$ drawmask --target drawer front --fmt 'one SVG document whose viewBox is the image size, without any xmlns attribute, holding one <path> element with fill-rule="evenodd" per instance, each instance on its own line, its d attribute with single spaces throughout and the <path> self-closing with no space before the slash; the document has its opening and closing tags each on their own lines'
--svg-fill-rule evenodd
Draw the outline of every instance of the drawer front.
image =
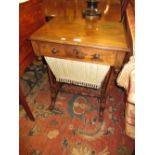
<svg viewBox="0 0 155 155">
<path fill-rule="evenodd" d="M 67 57 L 74 58 L 72 59 L 77 59 L 94 63 L 99 63 L 111 65 L 114 65 L 115 61 L 116 53 L 113 51 L 108 51 L 100 49 L 87 47 L 72 46 L 68 46 L 67 48 L 66 46 L 66 53 Z"/>
<path fill-rule="evenodd" d="M 59 58 L 63 58 L 72 60 L 85 61 L 95 63 L 100 63 L 104 64 L 113 65 L 115 64 L 116 53 L 115 51 L 111 51 L 94 48 L 78 46 L 74 45 L 69 45 L 53 43 L 39 42 L 38 45 L 39 45 L 40 53 L 41 55 L 46 56 Z"/>
<path fill-rule="evenodd" d="M 40 55 L 51 57 L 59 57 L 57 58 L 61 57 L 65 57 L 66 56 L 65 49 L 67 47 L 62 44 L 51 43 L 43 42 L 38 42 L 39 47 Z"/>
</svg>

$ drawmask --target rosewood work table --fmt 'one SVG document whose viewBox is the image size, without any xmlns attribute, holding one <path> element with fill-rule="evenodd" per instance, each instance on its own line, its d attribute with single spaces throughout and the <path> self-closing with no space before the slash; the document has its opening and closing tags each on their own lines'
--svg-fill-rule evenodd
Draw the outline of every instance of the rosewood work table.
<svg viewBox="0 0 155 155">
<path fill-rule="evenodd" d="M 108 93 L 109 84 L 114 70 L 118 70 L 122 67 L 126 54 L 129 53 L 129 48 L 127 43 L 126 34 L 123 23 L 120 22 L 120 7 L 119 3 L 109 3 L 108 5 L 101 0 L 99 6 L 100 11 L 101 9 L 102 15 L 100 18 L 96 18 L 90 19 L 82 17 L 82 12 L 86 6 L 84 0 L 66 1 L 58 0 L 52 4 L 51 8 L 47 7 L 47 11 L 48 15 L 54 17 L 51 21 L 48 22 L 31 35 L 30 39 L 36 56 L 45 56 L 64 59 L 69 60 L 74 60 L 84 62 L 89 62 L 97 64 L 103 64 L 111 66 L 109 72 L 106 77 L 103 83 L 101 89 L 100 108 L 99 117 L 102 121 L 104 107 L 106 102 L 106 98 Z M 54 80 L 54 76 L 50 69 L 48 71 L 50 79 L 50 83 L 52 87 L 52 101 L 51 108 L 54 108 L 55 97 L 60 87 L 61 86 Z"/>
</svg>

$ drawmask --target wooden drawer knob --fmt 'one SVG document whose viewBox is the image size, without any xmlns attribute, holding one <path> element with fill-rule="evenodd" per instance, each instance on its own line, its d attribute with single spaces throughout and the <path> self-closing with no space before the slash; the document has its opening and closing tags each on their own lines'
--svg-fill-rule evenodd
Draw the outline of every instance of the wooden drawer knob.
<svg viewBox="0 0 155 155">
<path fill-rule="evenodd" d="M 79 54 L 79 50 L 77 49 L 73 49 L 73 53 L 74 55 L 78 55 Z"/>
<path fill-rule="evenodd" d="M 73 48 L 73 55 L 81 59 L 83 59 L 84 58 L 86 54 L 75 48 L 74 50 Z"/>
<path fill-rule="evenodd" d="M 93 57 L 93 59 L 97 60 L 100 59 L 100 54 L 94 54 Z"/>
<path fill-rule="evenodd" d="M 53 48 L 51 51 L 52 54 L 55 54 L 59 51 L 55 48 Z"/>
</svg>

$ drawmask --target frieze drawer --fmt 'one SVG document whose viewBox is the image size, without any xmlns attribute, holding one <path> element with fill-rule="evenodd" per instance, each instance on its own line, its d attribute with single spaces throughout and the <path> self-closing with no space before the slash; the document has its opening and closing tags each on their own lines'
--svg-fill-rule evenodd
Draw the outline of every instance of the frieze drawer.
<svg viewBox="0 0 155 155">
<path fill-rule="evenodd" d="M 39 55 L 51 57 L 61 58 L 73 60 L 84 61 L 95 63 L 99 63 L 111 65 L 114 65 L 115 61 L 116 53 L 115 51 L 105 50 L 100 49 L 96 48 L 87 47 L 72 45 L 62 44 L 56 43 L 42 42 L 38 41 L 37 43 L 39 47 Z"/>
</svg>

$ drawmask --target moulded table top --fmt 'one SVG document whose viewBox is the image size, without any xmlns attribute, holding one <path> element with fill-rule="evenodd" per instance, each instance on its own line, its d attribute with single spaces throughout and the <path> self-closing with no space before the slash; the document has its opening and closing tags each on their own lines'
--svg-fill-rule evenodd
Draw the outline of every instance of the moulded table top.
<svg viewBox="0 0 155 155">
<path fill-rule="evenodd" d="M 107 49 L 112 49 L 124 51 L 129 51 L 126 39 L 126 32 L 125 32 L 123 24 L 119 22 L 120 18 L 120 4 L 118 3 L 114 4 L 110 4 L 108 12 L 104 14 L 107 4 L 102 1 L 98 4 L 99 8 L 102 13 L 102 15 L 100 19 L 89 20 L 82 17 L 82 11 L 86 8 L 85 1 L 79 0 L 71 1 L 69 0 L 70 3 L 68 3 L 68 0 L 59 0 L 54 4 L 53 15 L 56 17 L 49 22 L 48 22 L 43 26 L 31 35 L 31 40 L 35 40 L 66 44 L 86 46 Z M 64 2 L 64 5 L 60 4 L 60 2 Z M 58 11 L 56 12 L 58 13 L 54 14 L 54 10 Z"/>
</svg>

